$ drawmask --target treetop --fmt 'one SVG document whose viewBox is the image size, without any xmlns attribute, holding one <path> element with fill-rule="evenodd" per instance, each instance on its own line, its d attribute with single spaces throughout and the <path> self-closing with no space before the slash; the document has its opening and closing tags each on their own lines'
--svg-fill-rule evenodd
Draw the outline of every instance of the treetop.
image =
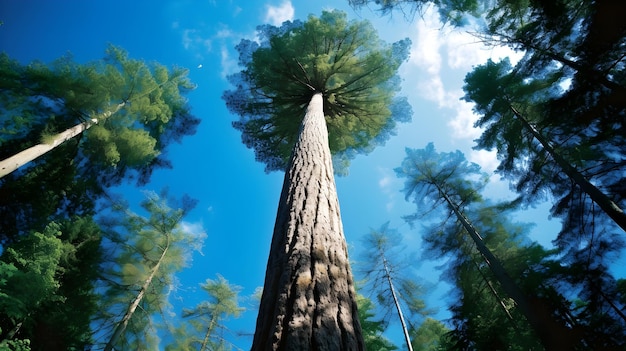
<svg viewBox="0 0 626 351">
<path fill-rule="evenodd" d="M 258 27 L 259 41 L 244 39 L 236 46 L 242 71 L 228 78 L 236 89 L 226 91 L 223 96 L 229 109 L 240 116 L 232 125 L 242 132 L 243 143 L 255 150 L 257 159 L 265 163 L 267 171 L 285 169 L 292 147 L 296 140 L 305 109 L 314 93 L 322 93 L 331 151 L 347 166 L 347 160 L 358 152 L 366 152 L 385 141 L 393 131 L 396 122 L 410 120 L 411 110 L 406 100 L 395 96 L 400 88 L 400 80 L 396 73 L 400 64 L 408 58 L 410 39 L 405 39 L 389 45 L 379 39 L 372 25 L 366 21 L 348 21 L 346 14 L 339 11 L 324 11 L 320 17 L 309 16 L 307 21 L 286 21 L 279 27 L 264 25 Z"/>
</svg>

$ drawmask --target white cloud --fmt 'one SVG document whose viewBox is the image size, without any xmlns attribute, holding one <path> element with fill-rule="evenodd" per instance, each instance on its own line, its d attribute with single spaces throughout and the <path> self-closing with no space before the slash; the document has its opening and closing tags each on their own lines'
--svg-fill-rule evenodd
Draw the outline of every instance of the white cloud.
<svg viewBox="0 0 626 351">
<path fill-rule="evenodd" d="M 285 0 L 280 6 L 276 6 L 266 5 L 267 9 L 264 21 L 271 24 L 275 26 L 281 25 L 284 21 L 293 20 L 295 12 L 290 0 Z"/>
<path fill-rule="evenodd" d="M 460 99 L 465 95 L 460 86 L 464 83 L 458 79 L 451 81 L 450 77 L 458 77 L 470 71 L 474 66 L 484 63 L 490 58 L 496 61 L 509 56 L 513 64 L 521 58 L 521 53 L 516 53 L 505 47 L 488 47 L 477 38 L 468 32 L 441 25 L 437 11 L 430 6 L 421 19 L 416 22 L 409 65 L 414 65 L 420 72 L 420 78 L 416 84 L 417 90 L 423 98 L 437 103 L 439 108 L 449 110 L 453 113 L 447 123 L 453 139 L 475 139 L 480 135 L 481 130 L 473 127 L 477 117 L 472 110 L 473 105 Z"/>
<path fill-rule="evenodd" d="M 430 11 L 429 13 L 425 14 L 423 20 L 417 21 L 417 37 L 413 39 L 414 43 L 410 52 L 410 57 L 409 62 L 416 65 L 430 74 L 438 74 L 441 68 L 441 62 L 442 60 L 439 51 L 441 43 L 439 28 L 436 24 L 438 21 L 436 12 Z"/>
<path fill-rule="evenodd" d="M 189 240 L 192 249 L 202 254 L 201 250 L 205 239 L 207 235 L 202 222 L 194 222 L 182 221 L 180 226 L 182 231 L 192 238 L 192 240 Z"/>
<path fill-rule="evenodd" d="M 481 166 L 482 171 L 490 174 L 494 172 L 498 166 L 499 162 L 497 158 L 497 154 L 495 151 L 479 150 L 472 150 L 467 157 L 470 162 L 473 162 Z"/>
<path fill-rule="evenodd" d="M 479 137 L 481 133 L 481 129 L 474 127 L 474 124 L 478 117 L 472 112 L 472 104 L 456 99 L 454 105 L 453 109 L 455 113 L 454 118 L 450 120 L 447 124 L 452 130 L 452 137 L 456 139 L 475 139 Z"/>
<path fill-rule="evenodd" d="M 231 57 L 228 49 L 224 44 L 221 49 L 221 69 L 222 67 L 221 74 L 222 79 L 227 77 L 227 76 L 236 72 L 238 67 L 237 60 Z"/>
</svg>

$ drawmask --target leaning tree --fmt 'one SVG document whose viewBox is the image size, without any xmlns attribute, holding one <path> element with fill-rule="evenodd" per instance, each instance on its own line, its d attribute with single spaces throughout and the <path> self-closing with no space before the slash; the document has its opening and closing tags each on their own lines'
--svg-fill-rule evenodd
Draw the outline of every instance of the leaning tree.
<svg viewBox="0 0 626 351">
<path fill-rule="evenodd" d="M 306 22 L 288 20 L 280 27 L 265 25 L 258 28 L 259 42 L 243 39 L 237 47 L 242 71 L 229 78 L 235 89 L 226 91 L 223 96 L 229 109 L 240 116 L 232 125 L 242 132 L 242 141 L 255 151 L 257 160 L 266 163 L 266 171 L 285 170 L 285 176 L 269 255 L 263 292 L 252 349 L 257 350 L 281 349 L 360 350 L 364 345 L 357 312 L 356 296 L 341 221 L 334 177 L 334 171 L 345 171 L 351 158 L 357 153 L 365 153 L 384 141 L 394 132 L 396 122 L 410 119 L 410 107 L 405 99 L 394 97 L 399 89 L 398 67 L 407 58 L 410 41 L 406 39 L 390 45 L 380 40 L 370 23 L 361 21 L 348 21 L 344 12 L 324 12 L 320 17 L 310 16 Z"/>
</svg>

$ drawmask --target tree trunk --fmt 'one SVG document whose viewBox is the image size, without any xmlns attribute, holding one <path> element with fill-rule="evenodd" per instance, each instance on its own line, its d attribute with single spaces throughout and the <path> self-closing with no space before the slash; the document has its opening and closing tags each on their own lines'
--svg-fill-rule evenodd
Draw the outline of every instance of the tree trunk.
<svg viewBox="0 0 626 351">
<path fill-rule="evenodd" d="M 128 308 L 124 316 L 115 329 L 113 334 L 106 345 L 103 351 L 112 351 L 114 345 L 125 330 L 131 318 L 144 296 L 150 286 L 151 282 L 159 270 L 160 266 L 164 259 L 169 247 L 169 236 L 167 242 L 159 259 L 142 286 L 139 292 Z"/>
<path fill-rule="evenodd" d="M 207 347 L 208 342 L 211 335 L 214 327 L 216 323 L 217 315 L 213 313 L 206 332 L 201 345 L 200 351 L 205 351 Z"/>
<path fill-rule="evenodd" d="M 497 259 L 486 245 L 478 232 L 469 221 L 459 210 L 457 206 L 453 203 L 444 190 L 437 186 L 440 193 L 450 208 L 454 213 L 475 244 L 477 249 L 503 289 L 515 302 L 520 311 L 526 318 L 533 329 L 539 337 L 543 345 L 547 351 L 560 350 L 571 350 L 577 342 L 570 330 L 555 320 L 545 303 L 538 299 L 532 299 L 524 293 L 511 277 L 505 269 L 499 259 Z"/>
<path fill-rule="evenodd" d="M 389 285 L 393 300 L 398 313 L 402 328 L 406 344 L 409 351 L 413 351 L 411 342 L 405 320 L 395 290 L 389 270 L 387 263 L 387 259 L 383 258 L 383 263 L 387 280 Z"/>
<path fill-rule="evenodd" d="M 50 143 L 44 143 L 38 144 L 20 152 L 4 160 L 0 161 L 0 178 L 1 178 L 11 173 L 27 163 L 32 161 L 57 147 L 66 141 L 82 133 L 93 125 L 98 123 L 114 114 L 124 107 L 125 103 L 124 101 L 115 107 L 112 111 L 107 111 L 94 118 L 89 121 L 83 122 L 55 135 Z"/>
<path fill-rule="evenodd" d="M 299 137 L 293 149 L 290 163 L 285 175 L 267 266 L 265 281 L 253 343 L 252 350 L 364 350 L 364 344 L 358 316 L 355 292 L 340 215 L 321 94 L 317 93 L 312 97 L 301 125 Z"/>
<path fill-rule="evenodd" d="M 510 104 L 510 108 L 514 114 L 531 133 L 534 137 L 550 155 L 568 177 L 576 183 L 584 192 L 588 194 L 593 201 L 598 204 L 607 215 L 619 226 L 626 232 L 626 213 L 604 193 L 590 182 L 575 168 L 560 155 L 532 124 L 531 124 Z"/>
</svg>

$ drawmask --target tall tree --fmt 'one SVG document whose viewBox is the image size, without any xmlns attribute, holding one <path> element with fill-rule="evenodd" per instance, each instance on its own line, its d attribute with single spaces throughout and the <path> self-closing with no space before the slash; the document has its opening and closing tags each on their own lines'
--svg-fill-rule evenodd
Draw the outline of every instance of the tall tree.
<svg viewBox="0 0 626 351">
<path fill-rule="evenodd" d="M 398 67 L 407 58 L 409 39 L 389 45 L 379 40 L 373 28 L 366 22 L 348 22 L 343 12 L 325 12 L 319 17 L 310 16 L 306 22 L 285 22 L 281 27 L 259 26 L 260 44 L 244 39 L 237 47 L 244 70 L 230 78 L 237 89 L 225 92 L 224 98 L 229 109 L 241 117 L 233 126 L 242 132 L 243 143 L 254 149 L 258 160 L 266 163 L 266 170 L 286 170 L 268 262 L 263 293 L 252 350 L 286 349 L 355 350 L 364 348 L 357 312 L 356 298 L 340 216 L 334 179 L 333 154 L 338 167 L 346 168 L 349 159 L 357 152 L 366 152 L 382 142 L 392 133 L 396 122 L 410 118 L 410 107 L 405 99 L 393 99 L 399 88 Z"/>
<path fill-rule="evenodd" d="M 193 233 L 185 231 L 182 225 L 183 218 L 195 205 L 195 201 L 184 196 L 179 208 L 170 208 L 166 192 L 160 197 L 153 193 L 146 193 L 146 199 L 140 204 L 149 216 L 144 217 L 128 210 L 127 205 L 118 203 L 114 205 L 114 216 L 103 220 L 106 230 L 106 236 L 110 241 L 113 261 L 103 267 L 107 272 L 105 277 L 106 289 L 103 296 L 102 307 L 103 315 L 100 322 L 108 337 L 104 350 L 111 350 L 125 344 L 128 347 L 154 349 L 158 341 L 148 330 L 154 327 L 152 320 L 155 314 L 161 313 L 168 305 L 166 290 L 172 283 L 173 275 L 187 264 L 190 250 L 197 249 L 202 245 L 203 233 Z"/>
<path fill-rule="evenodd" d="M 365 276 L 366 282 L 365 286 L 370 293 L 376 294 L 383 308 L 390 311 L 394 308 L 400 322 L 407 349 L 411 351 L 413 350 L 409 332 L 410 327 L 405 317 L 407 312 L 425 314 L 425 304 L 421 299 L 415 297 L 421 293 L 421 288 L 400 271 L 407 262 L 403 262 L 399 247 L 402 240 L 400 233 L 396 230 L 389 227 L 389 221 L 376 230 L 372 230 L 365 236 L 363 256 L 361 263 Z"/>
<path fill-rule="evenodd" d="M 2 111 L 11 123 L 0 128 L 0 159 L 8 158 L 38 144 L 45 149 L 52 148 L 46 155 L 31 162 L 26 166 L 0 179 L 0 221 L 3 231 L 0 241 L 6 243 L 31 230 L 41 230 L 52 219 L 64 220 L 73 215 L 87 216 L 94 213 L 94 200 L 102 194 L 104 188 L 118 184 L 124 178 L 136 178 L 141 182 L 147 181 L 154 168 L 170 166 L 166 151 L 168 144 L 194 132 L 199 120 L 191 115 L 183 94 L 194 87 L 186 77 L 187 71 L 179 68 L 169 69 L 161 65 L 132 59 L 123 50 L 110 46 L 104 59 L 86 64 L 77 64 L 69 57 L 63 57 L 50 64 L 35 62 L 25 66 L 2 54 L 0 58 L 0 70 L 4 78 L 0 84 Z M 62 143 L 55 141 L 55 135 L 74 126 L 81 130 L 91 126 L 87 132 L 83 132 Z"/>
<path fill-rule="evenodd" d="M 441 206 L 451 217 L 455 219 L 471 239 L 482 259 L 509 297 L 514 300 L 520 311 L 526 318 L 541 340 L 545 348 L 549 350 L 560 350 L 565 345 L 576 342 L 570 330 L 557 319 L 546 305 L 540 304 L 529 296 L 511 276 L 501 261 L 486 244 L 484 239 L 476 228 L 466 216 L 463 209 L 473 203 L 481 200 L 481 196 L 477 191 L 484 186 L 485 176 L 480 171 L 478 165 L 468 163 L 459 151 L 451 153 L 437 153 L 431 142 L 425 149 L 417 150 L 407 149 L 407 156 L 403 162 L 401 167 L 396 169 L 398 176 L 407 178 L 405 184 L 405 191 L 407 199 L 411 198 L 419 206 L 427 205 L 429 209 Z M 478 180 L 470 180 L 470 176 L 478 176 Z M 409 220 L 415 219 L 417 215 L 408 217 Z"/>
<path fill-rule="evenodd" d="M 529 165 L 534 166 L 539 163 L 543 165 L 551 160 L 567 177 L 572 182 L 591 198 L 616 224 L 626 231 L 626 214 L 614 200 L 591 181 L 558 151 L 556 146 L 532 122 L 534 118 L 540 125 L 548 123 L 548 116 L 540 115 L 547 112 L 541 108 L 538 95 L 550 93 L 559 76 L 533 80 L 529 82 L 512 71 L 507 59 L 499 63 L 490 62 L 474 69 L 466 78 L 466 99 L 476 104 L 475 110 L 483 116 L 478 120 L 477 126 L 486 127 L 485 132 L 478 141 L 478 147 L 488 149 L 496 147 L 503 159 L 498 171 L 517 176 L 523 172 L 519 169 Z M 550 186 L 550 181 L 556 182 L 559 177 L 552 176 L 545 182 L 522 176 L 518 189 L 535 186 L 531 193 L 537 193 L 537 188 Z M 581 148 L 592 147 L 586 143 L 588 139 L 577 138 L 575 134 L 568 137 L 577 139 Z M 518 162 L 521 158 L 528 157 L 530 161 Z M 588 162 L 580 160 L 581 165 L 588 166 Z M 619 165 L 613 165 L 613 169 L 620 169 Z M 616 195 L 615 199 L 620 199 L 621 195 Z M 606 159 L 611 160 L 610 156 L 606 154 Z"/>
<path fill-rule="evenodd" d="M 207 279 L 205 283 L 201 284 L 201 289 L 209 295 L 209 300 L 202 302 L 192 309 L 184 309 L 182 317 L 188 320 L 195 331 L 194 335 L 187 335 L 182 338 L 176 338 L 175 345 L 171 345 L 166 348 L 169 351 L 180 350 L 197 349 L 201 351 L 222 349 L 226 348 L 227 343 L 220 334 L 219 330 L 224 328 L 223 322 L 231 317 L 237 318 L 245 309 L 238 304 L 238 294 L 242 287 L 232 285 L 223 277 L 219 275 L 216 280 Z"/>
</svg>

